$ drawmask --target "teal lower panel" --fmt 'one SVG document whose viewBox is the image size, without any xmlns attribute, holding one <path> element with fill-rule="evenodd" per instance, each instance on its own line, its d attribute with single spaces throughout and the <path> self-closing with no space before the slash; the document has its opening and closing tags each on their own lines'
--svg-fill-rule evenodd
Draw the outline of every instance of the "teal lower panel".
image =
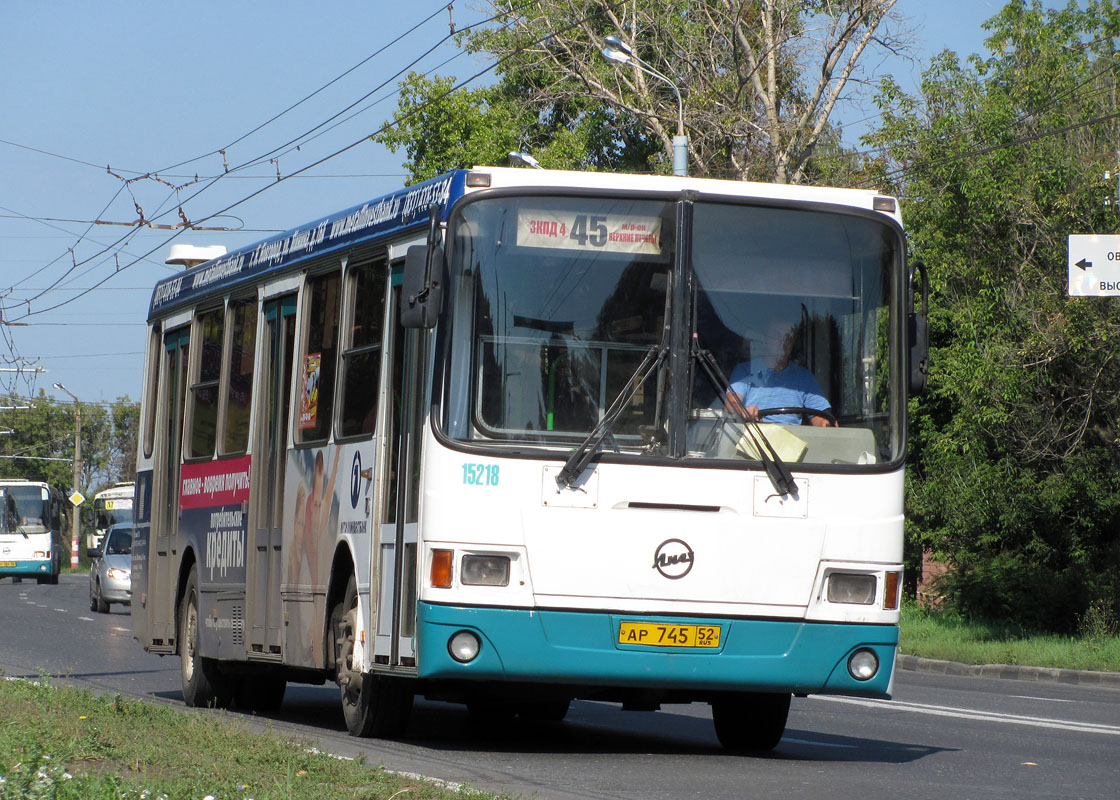
<svg viewBox="0 0 1120 800">
<path fill-rule="evenodd" d="M 557 683 L 579 686 L 621 686 L 676 690 L 765 691 L 887 697 L 899 638 L 897 626 L 823 623 L 730 618 L 645 616 L 613 613 L 460 607 L 422 603 L 418 604 L 417 643 L 419 676 L 427 679 L 515 681 Z M 624 620 L 721 626 L 719 648 L 666 648 L 617 644 L 619 625 Z M 475 632 L 482 643 L 478 656 L 467 664 L 452 659 L 447 646 L 450 636 L 463 629 Z M 862 647 L 877 654 L 881 668 L 870 680 L 858 681 L 849 675 L 846 664 L 851 654 Z"/>
<path fill-rule="evenodd" d="M 38 559 L 9 562 L 0 559 L 0 561 L 10 566 L 0 566 L 0 577 L 36 575 L 42 575 L 51 574 L 51 561 Z"/>
</svg>

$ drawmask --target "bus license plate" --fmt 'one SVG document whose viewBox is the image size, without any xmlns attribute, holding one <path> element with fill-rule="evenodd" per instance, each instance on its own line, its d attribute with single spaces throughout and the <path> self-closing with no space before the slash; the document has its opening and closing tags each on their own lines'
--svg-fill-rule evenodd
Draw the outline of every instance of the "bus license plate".
<svg viewBox="0 0 1120 800">
<path fill-rule="evenodd" d="M 665 647 L 683 647 L 716 648 L 720 646 L 721 627 L 717 625 L 703 625 L 687 624 L 675 625 L 660 623 L 622 621 L 620 625 L 618 640 L 618 644 L 647 645 Z"/>
<path fill-rule="evenodd" d="M 17 562 L 11 561 L 4 561 L 0 563 L 0 568 L 9 567 L 15 567 Z"/>
</svg>

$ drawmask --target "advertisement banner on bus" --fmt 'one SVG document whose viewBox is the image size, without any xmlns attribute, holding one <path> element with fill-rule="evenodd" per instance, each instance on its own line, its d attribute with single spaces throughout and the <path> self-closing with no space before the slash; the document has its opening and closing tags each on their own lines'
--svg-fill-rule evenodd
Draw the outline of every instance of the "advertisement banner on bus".
<svg viewBox="0 0 1120 800">
<path fill-rule="evenodd" d="M 199 536 L 202 577 L 209 581 L 244 581 L 246 576 L 247 521 L 243 506 L 249 500 L 249 483 L 251 456 L 246 456 L 228 460 L 182 465 L 180 500 L 183 528 Z"/>
</svg>

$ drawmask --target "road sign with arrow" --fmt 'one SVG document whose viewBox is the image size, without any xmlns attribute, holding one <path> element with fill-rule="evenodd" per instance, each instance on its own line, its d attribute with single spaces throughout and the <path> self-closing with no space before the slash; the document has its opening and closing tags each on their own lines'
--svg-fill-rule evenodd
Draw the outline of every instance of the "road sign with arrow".
<svg viewBox="0 0 1120 800">
<path fill-rule="evenodd" d="M 1068 292 L 1070 296 L 1120 296 L 1120 235 L 1092 235 L 1068 235 Z"/>
</svg>

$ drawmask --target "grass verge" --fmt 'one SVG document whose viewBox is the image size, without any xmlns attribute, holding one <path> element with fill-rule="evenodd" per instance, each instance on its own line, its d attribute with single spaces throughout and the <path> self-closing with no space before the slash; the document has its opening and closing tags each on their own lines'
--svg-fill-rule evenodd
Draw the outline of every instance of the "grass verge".
<svg viewBox="0 0 1120 800">
<path fill-rule="evenodd" d="M 999 664 L 1099 671 L 1120 672 L 1120 637 L 1104 633 L 1081 637 L 1036 634 L 1024 631 L 1014 625 L 970 621 L 954 614 L 907 605 L 902 610 L 900 651 L 907 655 L 972 664 Z"/>
<path fill-rule="evenodd" d="M 391 800 L 492 799 L 496 796 L 465 788 L 457 790 L 397 775 L 359 761 L 342 760 L 314 751 L 308 742 L 294 742 L 268 731 L 260 734 L 218 714 L 185 712 L 165 706 L 41 682 L 0 679 L 0 799 L 113 800 L 178 800 L 182 798 L 225 800 Z"/>
</svg>

